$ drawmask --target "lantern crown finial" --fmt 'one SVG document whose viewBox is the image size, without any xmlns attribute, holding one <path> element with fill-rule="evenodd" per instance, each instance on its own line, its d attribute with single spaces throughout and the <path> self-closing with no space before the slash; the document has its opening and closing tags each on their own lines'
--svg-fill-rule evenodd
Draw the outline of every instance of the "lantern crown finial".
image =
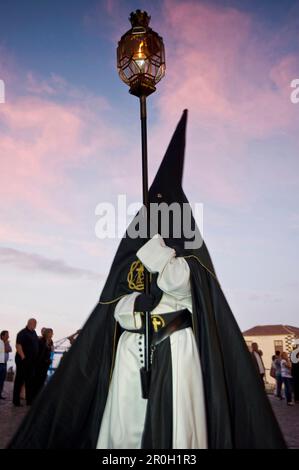
<svg viewBox="0 0 299 470">
<path fill-rule="evenodd" d="M 129 19 L 133 28 L 139 27 L 148 28 L 149 23 L 151 18 L 147 13 L 146 11 L 142 11 L 139 9 L 135 10 L 137 11 L 131 13 Z"/>
</svg>

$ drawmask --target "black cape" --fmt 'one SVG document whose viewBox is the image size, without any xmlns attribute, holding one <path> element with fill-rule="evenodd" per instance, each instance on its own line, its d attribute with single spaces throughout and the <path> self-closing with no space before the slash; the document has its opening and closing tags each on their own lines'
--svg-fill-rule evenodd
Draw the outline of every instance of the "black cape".
<svg viewBox="0 0 299 470">
<path fill-rule="evenodd" d="M 285 442 L 271 408 L 244 340 L 218 282 L 210 256 L 204 242 L 199 249 L 184 249 L 184 238 L 175 239 L 171 233 L 165 243 L 176 248 L 178 256 L 184 256 L 190 267 L 193 305 L 193 326 L 201 361 L 205 394 L 208 436 L 208 447 L 213 449 L 236 448 L 285 448 Z M 122 296 L 142 289 L 142 285 L 132 272 L 132 267 L 137 260 L 136 252 L 148 240 L 143 238 L 131 239 L 124 236 L 116 254 L 99 302 L 85 324 L 76 341 L 62 359 L 60 365 L 46 387 L 39 395 L 10 443 L 8 448 L 95 448 L 108 394 L 118 339 L 121 331 L 113 316 L 116 303 Z M 187 112 L 184 111 L 150 190 L 150 202 L 188 203 L 182 187 Z M 168 448 L 171 444 L 162 436 L 149 447 Z M 154 409 L 155 416 L 153 420 L 159 434 L 160 425 L 158 411 Z"/>
</svg>

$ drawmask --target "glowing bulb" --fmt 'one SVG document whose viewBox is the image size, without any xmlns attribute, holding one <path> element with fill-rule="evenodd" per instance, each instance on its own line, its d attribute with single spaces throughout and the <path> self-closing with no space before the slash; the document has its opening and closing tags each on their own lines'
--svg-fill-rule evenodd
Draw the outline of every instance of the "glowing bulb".
<svg viewBox="0 0 299 470">
<path fill-rule="evenodd" d="M 145 61 L 142 59 L 137 59 L 135 62 L 137 63 L 138 67 L 142 70 L 144 69 Z"/>
<path fill-rule="evenodd" d="M 138 51 L 136 55 L 135 61 L 137 64 L 140 70 L 143 71 L 145 64 L 145 60 L 146 56 L 142 50 L 142 49 L 144 46 L 144 42 L 142 41 L 139 46 Z"/>
</svg>

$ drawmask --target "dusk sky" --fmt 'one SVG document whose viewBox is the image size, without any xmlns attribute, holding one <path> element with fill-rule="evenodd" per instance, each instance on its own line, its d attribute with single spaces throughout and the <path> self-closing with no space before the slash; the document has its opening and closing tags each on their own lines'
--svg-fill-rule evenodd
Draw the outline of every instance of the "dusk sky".
<svg viewBox="0 0 299 470">
<path fill-rule="evenodd" d="M 291 102 L 291 81 L 299 77 L 299 0 L 205 0 L 128 1 L 124 0 L 2 0 L 0 4 L 0 78 L 5 84 L 5 102 L 0 105 L 0 329 L 9 329 L 12 339 L 32 315 L 38 319 L 38 332 L 42 326 L 53 327 L 56 341 L 80 328 L 97 302 L 120 240 L 99 240 L 94 232 L 98 217 L 94 210 L 100 202 L 116 203 L 118 194 L 126 194 L 128 203 L 141 200 L 141 161 L 139 104 L 119 78 L 116 68 L 116 48 L 118 40 L 130 27 L 129 14 L 138 8 L 147 10 L 151 17 L 151 27 L 163 37 L 166 51 L 166 75 L 148 101 L 149 171 L 152 180 L 183 110 L 189 109 L 184 180 L 184 189 L 190 203 L 201 202 L 204 207 L 204 237 L 225 295 L 242 330 L 258 324 L 287 324 L 299 327 L 298 293 L 299 177 L 299 105 Z"/>
</svg>

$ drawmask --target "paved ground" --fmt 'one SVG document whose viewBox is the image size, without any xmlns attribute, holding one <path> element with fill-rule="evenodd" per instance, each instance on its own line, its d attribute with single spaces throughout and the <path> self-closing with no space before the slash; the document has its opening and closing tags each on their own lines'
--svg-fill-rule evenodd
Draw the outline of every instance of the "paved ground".
<svg viewBox="0 0 299 470">
<path fill-rule="evenodd" d="M 24 403 L 24 407 L 15 407 L 12 403 L 12 398 L 13 382 L 5 382 L 3 394 L 6 398 L 6 400 L 0 400 L 0 449 L 5 448 L 10 439 L 13 435 L 26 413 L 28 409 Z"/>
<path fill-rule="evenodd" d="M 299 404 L 295 404 L 294 406 L 287 406 L 285 400 L 280 400 L 270 394 L 269 399 L 284 436 L 286 441 L 289 448 L 294 448 L 299 449 Z"/>
<path fill-rule="evenodd" d="M 12 382 L 5 382 L 4 394 L 8 398 L 5 400 L 0 400 L 0 449 L 5 448 L 10 439 L 13 435 L 28 409 L 25 405 L 23 407 L 17 408 L 13 406 L 11 401 L 12 395 Z M 281 401 L 271 395 L 270 394 L 269 399 L 275 414 L 283 432 L 287 443 L 290 448 L 299 448 L 299 404 L 289 408 L 284 401 Z"/>
</svg>

